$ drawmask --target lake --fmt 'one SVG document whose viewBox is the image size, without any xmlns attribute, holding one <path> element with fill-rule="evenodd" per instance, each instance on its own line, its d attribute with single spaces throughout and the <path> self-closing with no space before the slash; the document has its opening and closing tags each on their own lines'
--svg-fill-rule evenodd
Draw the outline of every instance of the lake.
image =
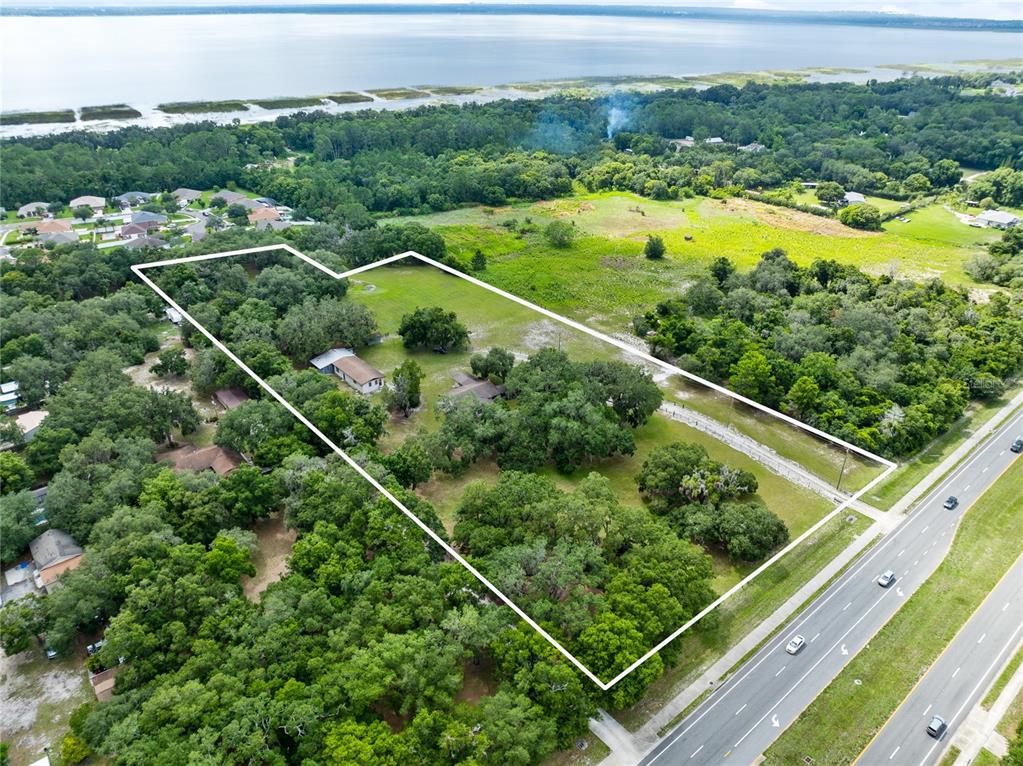
<svg viewBox="0 0 1023 766">
<path fill-rule="evenodd" d="M 281 14 L 109 17 L 0 17 L 3 110 L 40 110 L 126 102 L 146 111 L 160 102 L 309 95 L 372 88 L 425 85 L 487 85 L 570 77 L 618 75 L 683 75 L 809 67 L 863 67 L 894 63 L 926 64 L 973 59 L 1004 59 L 1021 55 L 1020 36 L 1007 33 L 651 18 L 526 15 L 487 16 L 435 14 L 356 15 Z"/>
</svg>

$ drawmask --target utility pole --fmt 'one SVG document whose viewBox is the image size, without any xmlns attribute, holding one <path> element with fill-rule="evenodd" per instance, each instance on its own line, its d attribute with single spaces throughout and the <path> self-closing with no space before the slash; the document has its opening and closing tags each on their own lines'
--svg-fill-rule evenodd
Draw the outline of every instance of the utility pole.
<svg viewBox="0 0 1023 766">
<path fill-rule="evenodd" d="M 849 451 L 850 450 L 846 449 L 844 455 L 843 461 L 838 479 L 838 481 L 836 485 L 836 489 L 840 489 L 841 482 L 844 476 L 844 473 L 849 455 Z"/>
</svg>

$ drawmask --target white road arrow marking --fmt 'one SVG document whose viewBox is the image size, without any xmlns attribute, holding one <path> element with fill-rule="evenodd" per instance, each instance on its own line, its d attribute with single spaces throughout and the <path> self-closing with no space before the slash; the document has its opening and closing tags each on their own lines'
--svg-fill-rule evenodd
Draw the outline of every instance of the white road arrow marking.
<svg viewBox="0 0 1023 766">
<path fill-rule="evenodd" d="M 847 656 L 849 653 L 847 648 L 845 644 L 842 644 L 840 649 L 842 654 Z"/>
<path fill-rule="evenodd" d="M 779 728 L 780 726 L 780 722 L 779 722 L 777 714 L 773 714 L 771 719 L 772 727 Z"/>
<path fill-rule="evenodd" d="M 901 597 L 904 596 L 904 593 L 901 588 L 897 588 L 896 591 L 897 595 Z"/>
</svg>

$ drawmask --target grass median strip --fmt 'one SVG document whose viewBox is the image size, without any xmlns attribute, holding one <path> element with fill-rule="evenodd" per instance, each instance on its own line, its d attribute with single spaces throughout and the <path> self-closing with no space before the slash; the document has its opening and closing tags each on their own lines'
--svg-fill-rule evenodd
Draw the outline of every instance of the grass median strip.
<svg viewBox="0 0 1023 766">
<path fill-rule="evenodd" d="M 879 730 L 1019 555 L 1018 529 L 1023 522 L 1023 498 L 1017 489 L 1023 484 L 1023 460 L 1016 461 L 964 516 L 948 557 L 861 653 L 857 655 L 766 753 L 765 766 L 780 766 L 800 762 L 809 755 L 816 766 L 836 766 L 852 763 L 874 734 Z"/>
<path fill-rule="evenodd" d="M 1013 676 L 1023 662 L 1023 648 L 1014 655 L 1010 662 L 999 676 L 981 703 L 985 709 L 990 709 L 998 698 Z"/>
</svg>

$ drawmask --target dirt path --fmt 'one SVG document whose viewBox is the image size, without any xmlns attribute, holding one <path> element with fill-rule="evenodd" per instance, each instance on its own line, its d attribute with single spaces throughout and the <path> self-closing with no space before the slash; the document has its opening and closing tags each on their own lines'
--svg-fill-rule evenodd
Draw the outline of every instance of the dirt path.
<svg viewBox="0 0 1023 766">
<path fill-rule="evenodd" d="M 279 580 L 287 572 L 287 558 L 297 537 L 296 530 L 286 530 L 281 513 L 269 518 L 260 520 L 255 527 L 258 545 L 253 561 L 257 573 L 253 578 L 243 577 L 243 592 L 250 601 L 258 601 L 261 593 L 271 584 Z"/>
</svg>

